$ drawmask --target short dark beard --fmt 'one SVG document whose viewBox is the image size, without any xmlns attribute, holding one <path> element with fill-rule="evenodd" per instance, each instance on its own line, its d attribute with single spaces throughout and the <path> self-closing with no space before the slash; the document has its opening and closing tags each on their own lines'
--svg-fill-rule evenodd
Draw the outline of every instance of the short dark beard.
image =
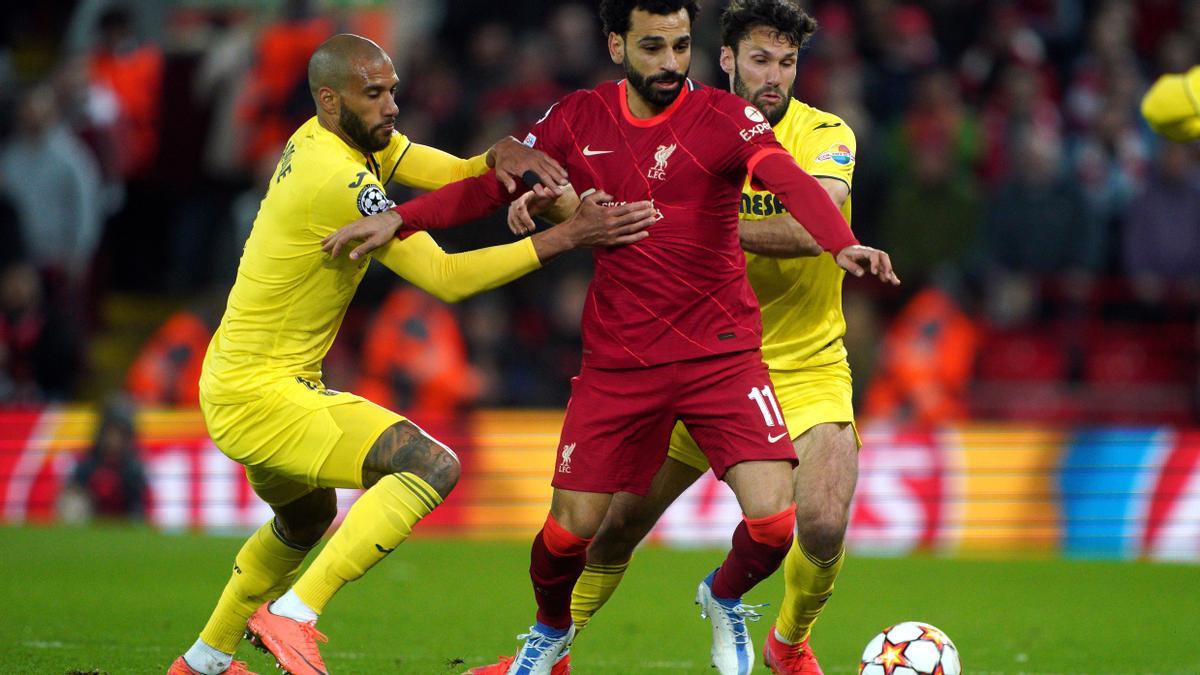
<svg viewBox="0 0 1200 675">
<path fill-rule="evenodd" d="M 764 115 L 773 128 L 781 121 L 786 114 L 794 91 L 794 85 L 786 91 L 777 88 L 763 87 L 751 95 L 735 64 L 734 81 L 734 93 L 750 103 Z M 782 98 L 781 104 L 769 112 L 760 105 L 756 97 L 769 91 L 773 91 L 780 94 Z"/>
<path fill-rule="evenodd" d="M 363 119 L 343 105 L 339 113 L 338 123 L 344 134 L 361 150 L 368 153 L 378 152 L 386 148 L 390 142 L 390 138 L 379 139 L 374 136 L 372 130 L 368 129 Z"/>
<path fill-rule="evenodd" d="M 655 107 L 664 108 L 672 104 L 680 94 L 686 85 L 687 71 L 682 73 L 663 72 L 647 77 L 634 70 L 626 52 L 626 57 L 623 64 L 628 82 L 647 103 Z M 673 91 L 663 91 L 655 89 L 653 85 L 660 82 L 677 82 L 681 85 Z"/>
</svg>

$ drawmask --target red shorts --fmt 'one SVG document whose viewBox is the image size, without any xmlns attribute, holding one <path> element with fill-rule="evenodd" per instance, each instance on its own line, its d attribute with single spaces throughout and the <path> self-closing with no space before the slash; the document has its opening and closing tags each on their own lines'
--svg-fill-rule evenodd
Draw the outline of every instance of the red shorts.
<svg viewBox="0 0 1200 675">
<path fill-rule="evenodd" d="M 606 493 L 626 491 L 645 496 L 653 477 L 665 459 L 675 421 L 683 421 L 719 479 L 735 463 L 754 460 L 786 460 L 795 465 L 797 461 L 766 367 L 758 350 L 633 369 L 610 370 L 584 367 L 574 380 L 558 449 L 552 486 L 569 490 Z"/>
</svg>

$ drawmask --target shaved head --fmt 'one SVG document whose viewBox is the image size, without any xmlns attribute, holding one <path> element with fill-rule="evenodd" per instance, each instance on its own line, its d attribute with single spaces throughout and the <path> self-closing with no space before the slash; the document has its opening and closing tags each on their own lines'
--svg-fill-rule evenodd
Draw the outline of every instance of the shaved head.
<svg viewBox="0 0 1200 675">
<path fill-rule="evenodd" d="M 308 82 L 321 125 L 335 133 L 350 145 L 368 154 L 386 148 L 395 132 L 394 124 L 399 111 L 394 98 L 399 82 L 390 58 L 375 42 L 357 35 L 338 34 L 325 41 L 313 52 L 308 65 Z"/>
<path fill-rule="evenodd" d="M 375 42 L 354 34 L 338 34 L 325 41 L 313 52 L 308 65 L 308 80 L 311 94 L 315 101 L 321 88 L 327 87 L 339 93 L 345 92 L 348 85 L 356 84 L 356 79 L 364 79 L 363 67 L 383 62 L 390 63 L 390 58 Z"/>
</svg>

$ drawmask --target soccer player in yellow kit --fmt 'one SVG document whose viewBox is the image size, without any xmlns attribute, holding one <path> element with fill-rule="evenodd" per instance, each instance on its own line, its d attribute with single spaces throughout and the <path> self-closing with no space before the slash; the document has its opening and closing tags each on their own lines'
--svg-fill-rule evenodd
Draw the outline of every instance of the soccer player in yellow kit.
<svg viewBox="0 0 1200 675">
<path fill-rule="evenodd" d="M 854 423 L 851 376 L 843 340 L 845 324 L 841 306 L 842 269 L 826 256 L 803 228 L 803 214 L 788 214 L 773 194 L 752 190 L 747 182 L 742 195 L 740 231 L 750 282 L 762 306 L 763 354 L 799 460 L 793 476 L 796 505 L 797 535 L 783 565 L 786 587 L 780 613 L 764 648 L 764 662 L 775 673 L 821 673 L 808 643 L 810 629 L 828 599 L 843 561 L 843 543 L 857 477 L 859 441 Z M 722 15 L 721 68 L 730 75 L 733 91 L 757 107 L 772 124 L 776 136 L 806 172 L 817 178 L 850 222 L 850 193 L 856 146 L 854 134 L 842 119 L 791 98 L 799 49 L 815 30 L 817 23 L 787 0 L 735 0 Z M 576 628 L 581 629 L 613 593 L 630 561 L 633 551 L 672 501 L 709 468 L 705 458 L 682 425 L 676 425 L 668 457 L 645 498 L 619 494 L 588 551 L 588 563 L 573 592 L 572 612 Z M 554 673 L 567 670 L 560 661 Z"/>
<path fill-rule="evenodd" d="M 482 173 L 494 162 L 498 178 L 514 189 L 514 178 L 532 171 L 543 180 L 537 190 L 558 193 L 566 175 L 554 161 L 511 140 L 500 142 L 485 155 L 465 160 L 413 143 L 393 128 L 398 111 L 393 97 L 398 80 L 389 58 L 375 43 L 354 35 L 337 35 L 320 46 L 310 59 L 308 77 L 318 114 L 299 128 L 286 145 L 247 243 L 223 318 L 210 344 L 200 380 L 201 409 L 212 440 L 227 456 L 244 465 L 253 490 L 274 509 L 276 515 L 249 538 L 237 555 L 230 579 L 198 641 L 171 665 L 169 673 L 246 673 L 245 664 L 231 660 L 244 631 L 291 673 L 325 673 L 314 623 L 332 596 L 346 583 L 358 578 L 407 538 L 415 524 L 443 501 L 458 480 L 459 466 L 456 454 L 403 417 L 353 394 L 329 390 L 321 383 L 321 364 L 367 265 L 323 253 L 322 239 L 348 222 L 392 207 L 382 187 L 391 180 L 426 190 Z M 426 232 L 406 232 L 372 254 L 398 275 L 445 300 L 454 301 L 513 280 L 565 250 L 583 246 L 618 245 L 639 240 L 654 216 L 648 202 L 604 209 L 601 194 L 587 200 L 575 214 L 547 237 L 452 255 L 444 253 Z M 303 575 L 296 577 L 308 551 L 318 542 L 336 515 L 335 488 L 366 488 L 332 538 Z"/>
<path fill-rule="evenodd" d="M 1178 142 L 1188 142 L 1200 139 L 1200 64 L 1189 69 L 1186 73 L 1162 75 L 1152 86 L 1144 96 L 1141 108 L 1143 115 L 1154 131 L 1171 140 Z"/>
</svg>

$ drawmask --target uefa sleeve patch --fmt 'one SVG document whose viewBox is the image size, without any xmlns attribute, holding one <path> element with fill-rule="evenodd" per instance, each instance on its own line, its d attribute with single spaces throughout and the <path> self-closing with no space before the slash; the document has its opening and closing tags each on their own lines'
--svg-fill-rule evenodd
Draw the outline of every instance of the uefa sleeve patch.
<svg viewBox="0 0 1200 675">
<path fill-rule="evenodd" d="M 387 196 L 380 186 L 373 184 L 366 184 L 360 190 L 357 197 L 357 208 L 362 215 L 367 216 L 378 214 L 390 209 L 394 204 Z"/>
<path fill-rule="evenodd" d="M 837 164 L 844 166 L 852 164 L 855 158 L 853 153 L 849 147 L 843 144 L 834 144 L 816 157 L 816 162 L 832 161 Z"/>
</svg>

